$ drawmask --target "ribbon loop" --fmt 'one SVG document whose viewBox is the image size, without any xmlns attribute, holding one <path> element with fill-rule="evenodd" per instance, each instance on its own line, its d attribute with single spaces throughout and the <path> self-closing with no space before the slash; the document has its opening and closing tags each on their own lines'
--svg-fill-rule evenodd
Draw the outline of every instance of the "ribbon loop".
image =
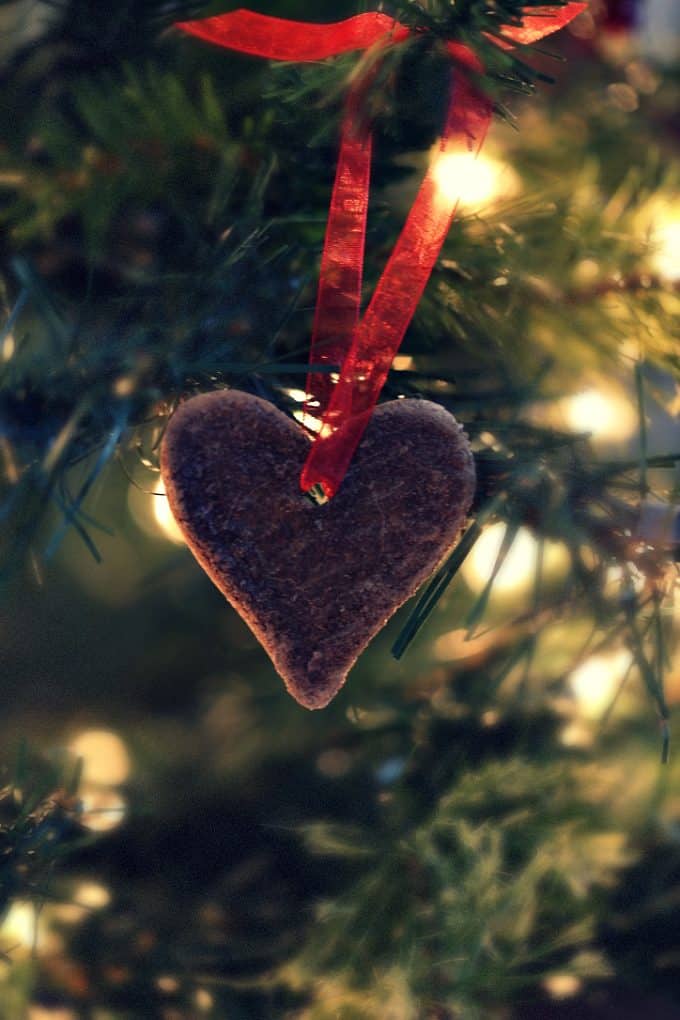
<svg viewBox="0 0 680 1020">
<path fill-rule="evenodd" d="M 491 123 L 492 104 L 471 82 L 466 72 L 483 72 L 478 56 L 462 43 L 450 42 L 446 46 L 454 64 L 448 112 L 437 155 L 432 160 L 401 233 L 361 320 L 360 309 L 372 148 L 371 133 L 363 129 L 357 112 L 365 83 L 355 84 L 350 92 L 342 125 L 341 143 L 324 244 L 310 354 L 311 364 L 341 365 L 337 383 L 326 372 L 308 374 L 306 413 L 322 420 L 301 474 L 300 485 L 306 491 L 319 484 L 329 498 L 337 491 L 376 404 L 390 368 L 435 265 L 456 210 L 458 196 L 438 185 L 442 161 L 452 148 L 477 155 Z M 329 25 L 288 21 L 242 10 L 206 19 L 176 23 L 179 29 L 217 45 L 268 59 L 310 62 L 379 44 L 392 46 L 409 38 L 411 30 L 381 12 L 366 13 Z M 500 36 L 484 35 L 501 49 L 532 43 L 562 28 L 588 7 L 586 2 L 569 2 L 558 7 L 552 5 L 526 8 L 520 25 L 503 25 Z"/>
</svg>

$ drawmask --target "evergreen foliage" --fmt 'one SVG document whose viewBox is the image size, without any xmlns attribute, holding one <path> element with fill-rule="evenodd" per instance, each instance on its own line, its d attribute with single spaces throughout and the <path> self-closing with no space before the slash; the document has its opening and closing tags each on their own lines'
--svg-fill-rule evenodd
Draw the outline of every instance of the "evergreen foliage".
<svg viewBox="0 0 680 1020">
<path fill-rule="evenodd" d="M 625 69 L 600 59 L 589 42 L 559 39 L 544 48 L 568 54 L 568 63 L 525 48 L 504 55 L 486 39 L 539 0 L 395 0 L 388 11 L 423 33 L 379 62 L 365 104 L 376 135 L 366 271 L 367 295 L 384 266 L 441 125 L 449 71 L 440 40 L 461 39 L 481 54 L 498 115 L 493 134 L 522 183 L 521 193 L 459 216 L 410 330 L 384 393 L 436 399 L 463 421 L 476 451 L 479 485 L 470 530 L 415 605 L 400 615 L 359 664 L 347 690 L 322 716 L 307 717 L 287 702 L 257 650 L 190 561 L 141 552 L 146 588 L 94 618 L 85 595 L 65 600 L 98 634 L 135 650 L 112 684 L 72 676 L 87 667 L 49 662 L 65 701 L 45 704 L 64 726 L 85 702 L 126 730 L 147 775 L 127 789 L 132 815 L 124 828 L 85 842 L 77 790 L 59 800 L 63 774 L 44 765 L 36 796 L 24 779 L 2 801 L 2 910 L 27 899 L 69 898 L 82 874 L 106 880 L 112 901 L 72 928 L 55 913 L 69 967 L 39 958 L 8 967 L 1 1020 L 22 1016 L 26 1002 L 61 1005 L 84 1017 L 249 1018 L 448 1020 L 507 1015 L 552 1017 L 546 989 L 556 973 L 612 996 L 628 973 L 672 996 L 679 966 L 668 927 L 651 928 L 655 957 L 620 933 L 659 915 L 658 898 L 678 889 L 680 863 L 671 799 L 676 764 L 659 773 L 675 691 L 672 541 L 639 533 L 641 509 L 651 499 L 673 511 L 677 501 L 678 436 L 652 428 L 677 413 L 679 288 L 655 262 L 654 218 L 678 189 L 678 158 L 660 142 L 677 103 L 677 77 L 631 58 Z M 344 94 L 360 56 L 305 67 L 268 65 L 181 37 L 171 22 L 236 8 L 239 4 L 120 3 L 105 9 L 90 0 L 55 0 L 38 8 L 2 3 L 0 25 L 10 25 L 0 82 L 0 585 L 16 606 L 16 631 L 46 610 L 21 601 L 30 576 L 46 572 L 45 597 L 65 571 L 98 569 L 113 580 L 129 524 L 120 500 L 130 481 L 143 493 L 157 491 L 157 450 L 169 415 L 183 396 L 227 385 L 256 392 L 293 414 L 301 405 L 317 275 Z M 607 375 L 628 387 L 639 425 L 629 450 L 603 450 L 589 438 L 593 420 L 568 430 L 553 414 L 564 395 Z M 620 648 L 631 662 L 602 717 L 594 758 L 562 738 L 574 711 L 568 680 L 576 666 Z M 501 569 L 527 529 L 538 539 L 528 594 L 511 605 L 495 590 Z M 485 528 L 500 521 L 508 526 L 485 585 L 474 591 L 459 570 Z M 265 13 L 309 19 L 309 5 L 291 1 L 254 5 Z M 316 21 L 356 14 L 355 5 L 335 3 L 312 13 Z M 644 883 L 663 852 L 668 863 L 661 889 Z M 613 89 L 625 73 L 638 107 L 633 112 Z M 6 675 L 24 670 L 11 636 Z M 560 573 L 547 565 L 553 542 L 566 554 Z M 190 672 L 199 693 L 184 693 Z"/>
</svg>

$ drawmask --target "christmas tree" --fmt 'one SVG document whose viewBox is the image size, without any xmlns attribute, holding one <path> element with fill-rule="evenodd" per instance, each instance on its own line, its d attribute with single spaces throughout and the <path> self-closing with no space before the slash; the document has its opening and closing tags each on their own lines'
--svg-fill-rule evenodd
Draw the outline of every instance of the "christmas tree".
<svg viewBox="0 0 680 1020">
<path fill-rule="evenodd" d="M 0 4 L 0 658 L 4 700 L 0 840 L 0 1020 L 200 1020 L 438 1020 L 680 1017 L 680 806 L 671 717 L 680 698 L 680 662 L 674 637 L 678 499 L 680 207 L 677 122 L 680 22 L 672 2 L 592 2 L 575 18 L 574 4 L 508 0 L 392 0 L 381 5 L 260 0 L 257 15 L 301 21 L 289 37 L 297 50 L 344 19 L 390 30 L 328 59 L 262 60 L 262 44 L 217 46 L 180 26 L 235 12 L 236 4 L 15 2 Z M 299 490 L 300 464 L 273 463 L 281 478 L 270 494 L 255 476 L 273 456 L 242 408 L 263 400 L 287 435 L 327 439 L 314 393 L 337 394 L 347 371 L 318 341 L 319 274 L 329 287 L 327 226 L 341 138 L 370 171 L 360 328 L 365 324 L 421 185 L 456 214 L 420 298 L 411 275 L 377 324 L 391 328 L 393 306 L 410 295 L 416 308 L 380 392 L 380 404 L 453 413 L 468 437 L 477 480 L 470 504 L 418 484 L 377 530 L 363 530 L 366 492 L 390 499 L 431 453 L 403 423 L 361 488 L 351 489 L 384 408 L 374 413 L 336 493 Z M 289 697 L 267 652 L 192 557 L 178 502 L 169 503 L 160 470 L 164 442 L 191 398 L 239 393 L 233 425 L 254 457 L 241 486 L 237 532 L 278 517 L 287 476 L 310 518 L 344 505 L 338 540 L 297 550 L 297 537 L 248 545 L 246 563 L 284 584 L 283 619 L 314 571 L 314 605 L 326 610 L 329 648 L 372 610 L 383 620 L 382 591 L 415 552 L 425 519 L 439 566 L 372 641 L 326 708 L 311 713 Z M 350 559 L 365 575 L 361 608 L 340 620 L 339 590 Z M 191 454 L 194 504 L 215 519 L 196 479 L 204 469 L 200 444 Z M 529 44 L 521 32 L 563 14 L 562 31 Z M 491 127 L 459 145 L 473 108 Z M 221 584 L 240 609 L 238 582 Z M 310 659 L 322 639 L 309 626 Z M 379 543 L 397 534 L 400 553 Z"/>
</svg>

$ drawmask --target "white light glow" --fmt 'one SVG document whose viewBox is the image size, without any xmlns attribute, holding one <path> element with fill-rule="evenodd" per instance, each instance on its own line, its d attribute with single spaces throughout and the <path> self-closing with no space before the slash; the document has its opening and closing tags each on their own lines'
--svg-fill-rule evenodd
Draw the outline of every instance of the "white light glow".
<svg viewBox="0 0 680 1020">
<path fill-rule="evenodd" d="M 39 922 L 39 917 L 32 902 L 17 900 L 11 906 L 0 928 L 0 933 L 4 939 L 21 947 L 32 949 L 34 945 L 39 949 L 43 933 L 43 929 Z"/>
<path fill-rule="evenodd" d="M 108 832 L 118 827 L 123 821 L 126 815 L 127 807 L 125 800 L 117 792 L 109 790 L 93 789 L 83 792 L 81 797 L 82 809 L 79 819 L 82 824 L 92 832 Z"/>
<path fill-rule="evenodd" d="M 146 492 L 147 482 L 143 488 L 131 483 L 128 493 L 128 508 L 137 525 L 147 534 L 156 539 L 160 538 L 178 545 L 185 544 L 183 535 L 171 511 L 162 480 L 159 476 L 151 482 L 152 491 Z"/>
<path fill-rule="evenodd" d="M 590 388 L 582 391 L 561 401 L 560 406 L 567 427 L 575 432 L 591 433 L 593 440 L 602 442 L 623 441 L 631 437 L 638 427 L 638 413 L 632 401 L 622 394 L 611 390 Z"/>
<path fill-rule="evenodd" d="M 578 976 L 566 973 L 556 973 L 545 978 L 543 982 L 544 987 L 552 999 L 561 1000 L 570 998 L 578 994 L 582 988 L 583 982 Z"/>
<path fill-rule="evenodd" d="M 493 594 L 504 595 L 529 589 L 534 584 L 539 558 L 539 543 L 529 529 L 520 527 L 505 559 L 494 580 Z M 506 531 L 506 525 L 500 522 L 485 529 L 465 561 L 461 571 L 466 582 L 473 591 L 479 592 L 484 588 L 492 574 Z M 543 555 L 543 571 L 547 574 L 553 574 L 567 566 L 568 554 L 564 544 L 545 541 Z"/>
<path fill-rule="evenodd" d="M 392 365 L 393 370 L 400 371 L 408 371 L 413 370 L 415 364 L 413 356 L 407 355 L 396 355 L 393 360 Z"/>
<path fill-rule="evenodd" d="M 130 759 L 125 744 L 117 734 L 106 730 L 87 730 L 76 736 L 69 746 L 70 752 L 75 756 L 83 759 L 83 767 L 82 780 L 84 784 L 92 784 L 102 786 L 114 786 L 125 782 L 129 775 L 131 766 Z"/>
<path fill-rule="evenodd" d="M 300 403 L 304 403 L 309 397 L 308 393 L 304 390 L 297 388 L 289 388 L 284 391 L 293 400 Z"/>
<path fill-rule="evenodd" d="M 660 222 L 654 232 L 653 241 L 656 250 L 652 257 L 652 267 L 662 277 L 669 280 L 680 280 L 680 211 L 676 211 L 675 215 L 671 214 Z"/>
<path fill-rule="evenodd" d="M 11 360 L 14 355 L 16 347 L 13 333 L 11 331 L 5 335 L 0 353 L 0 360 L 6 362 Z"/>
<path fill-rule="evenodd" d="M 621 649 L 592 656 L 574 670 L 569 677 L 569 685 L 583 716 L 589 719 L 598 719 L 611 703 L 632 662 L 632 655 L 628 649 Z"/>
<path fill-rule="evenodd" d="M 74 899 L 77 904 L 92 910 L 97 910 L 102 909 L 109 905 L 111 898 L 111 894 L 107 887 L 99 883 L 92 881 L 80 883 L 75 890 L 74 895 Z"/>
<path fill-rule="evenodd" d="M 153 516 L 164 537 L 173 543 L 180 545 L 185 544 L 185 539 L 173 515 L 165 492 L 165 488 L 160 477 L 155 490 L 155 494 L 150 497 L 153 501 Z"/>
<path fill-rule="evenodd" d="M 322 424 L 322 420 L 300 410 L 293 411 L 293 418 L 296 420 L 311 432 L 317 433 L 321 430 Z"/>
<path fill-rule="evenodd" d="M 480 155 L 476 159 L 472 153 L 450 152 L 441 154 L 437 149 L 432 152 L 434 177 L 439 193 L 449 201 L 458 201 L 462 207 L 470 211 L 480 208 L 499 198 L 507 198 L 516 194 L 519 186 L 517 177 L 511 168 L 485 155 Z"/>
</svg>

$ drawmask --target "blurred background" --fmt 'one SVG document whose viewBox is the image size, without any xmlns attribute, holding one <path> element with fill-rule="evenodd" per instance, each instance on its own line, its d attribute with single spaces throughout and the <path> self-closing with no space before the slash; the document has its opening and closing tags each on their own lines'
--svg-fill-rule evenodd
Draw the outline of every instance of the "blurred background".
<svg viewBox="0 0 680 1020">
<path fill-rule="evenodd" d="M 514 4 L 393 4 L 388 10 L 418 26 L 427 18 L 482 50 L 498 115 L 478 163 L 451 157 L 440 187 L 461 187 L 460 213 L 384 392 L 437 399 L 464 422 L 477 456 L 479 486 L 466 553 L 451 563 L 417 632 L 407 605 L 372 643 L 329 708 L 310 714 L 291 700 L 263 650 L 192 559 L 171 516 L 158 474 L 158 443 L 178 398 L 227 384 L 263 395 L 300 420 L 315 282 L 332 177 L 343 90 L 355 56 L 308 67 L 274 66 L 180 37 L 171 21 L 229 9 L 144 1 L 104 7 L 91 0 L 0 3 L 0 675 L 2 679 L 0 833 L 0 1020 L 200 1020 L 465 1020 L 477 1018 L 680 1018 L 680 771 L 672 740 L 666 764 L 665 738 L 680 699 L 680 659 L 675 645 L 680 369 L 677 341 L 680 268 L 680 8 L 674 0 L 594 0 L 568 29 L 514 60 L 493 54 L 478 32 Z M 387 59 L 366 100 L 377 138 L 366 269 L 370 294 L 422 176 L 445 108 L 447 64 L 434 42 L 422 39 Z M 355 4 L 262 0 L 260 12 L 328 22 L 358 12 Z"/>
</svg>

